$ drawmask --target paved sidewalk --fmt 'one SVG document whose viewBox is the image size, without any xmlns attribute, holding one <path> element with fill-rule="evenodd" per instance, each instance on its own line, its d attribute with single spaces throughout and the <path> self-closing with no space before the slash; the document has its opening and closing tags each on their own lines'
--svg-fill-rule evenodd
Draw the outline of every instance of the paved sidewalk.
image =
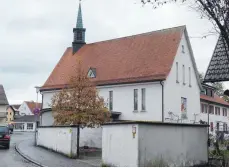
<svg viewBox="0 0 229 168">
<path fill-rule="evenodd" d="M 47 167 L 93 167 L 93 166 L 97 167 L 101 167 L 101 158 L 97 157 L 84 157 L 84 159 L 71 159 L 65 156 L 51 151 L 43 148 L 34 146 L 34 140 L 32 139 L 28 140 L 26 140 L 22 141 L 16 145 L 16 149 L 17 149 L 19 153 L 29 160 L 40 166 Z"/>
</svg>

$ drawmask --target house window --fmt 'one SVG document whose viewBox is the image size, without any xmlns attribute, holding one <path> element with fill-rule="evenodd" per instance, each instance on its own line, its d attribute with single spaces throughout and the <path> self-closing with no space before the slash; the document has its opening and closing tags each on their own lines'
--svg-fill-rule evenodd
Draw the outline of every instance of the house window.
<svg viewBox="0 0 229 168">
<path fill-rule="evenodd" d="M 214 114 L 214 108 L 211 104 L 209 107 L 209 114 Z"/>
<path fill-rule="evenodd" d="M 212 97 L 213 97 L 213 91 L 210 89 L 206 89 L 206 95 Z"/>
<path fill-rule="evenodd" d="M 176 82 L 179 83 L 179 73 L 178 62 L 176 62 Z"/>
<path fill-rule="evenodd" d="M 141 90 L 142 96 L 141 94 L 142 98 L 142 111 L 145 111 L 146 110 L 145 103 L 145 90 L 147 89 L 143 88 Z"/>
<path fill-rule="evenodd" d="M 112 111 L 113 109 L 113 91 L 109 91 L 109 110 Z"/>
<path fill-rule="evenodd" d="M 217 131 L 219 131 L 219 123 L 217 121 Z"/>
<path fill-rule="evenodd" d="M 213 122 L 210 122 L 210 131 L 213 132 L 214 128 L 213 130 L 214 126 L 213 128 Z"/>
<path fill-rule="evenodd" d="M 182 53 L 185 53 L 185 48 L 183 44 L 182 47 Z"/>
<path fill-rule="evenodd" d="M 17 130 L 24 130 L 24 123 L 15 123 L 14 128 Z"/>
<path fill-rule="evenodd" d="M 137 111 L 138 109 L 138 89 L 134 89 L 134 111 Z"/>
<path fill-rule="evenodd" d="M 189 85 L 191 88 L 191 68 L 189 66 Z"/>
<path fill-rule="evenodd" d="M 27 130 L 33 130 L 33 123 L 27 123 Z"/>
<path fill-rule="evenodd" d="M 201 103 L 201 112 L 204 113 L 205 113 L 204 108 L 205 105 Z"/>
<path fill-rule="evenodd" d="M 223 125 L 223 131 L 226 131 L 226 127 L 224 122 Z"/>
<path fill-rule="evenodd" d="M 227 124 L 225 122 L 225 131 L 227 131 Z"/>
<path fill-rule="evenodd" d="M 204 94 L 207 95 L 207 89 L 204 89 Z"/>
<path fill-rule="evenodd" d="M 89 79 L 90 78 L 96 78 L 96 68 L 90 68 L 87 75 Z"/>
<path fill-rule="evenodd" d="M 215 115 L 220 115 L 220 108 L 219 107 L 215 107 Z"/>
<path fill-rule="evenodd" d="M 201 104 L 201 112 L 203 113 L 207 113 L 207 105 L 205 104 Z"/>
<path fill-rule="evenodd" d="M 227 109 L 225 108 L 223 108 L 223 116 L 227 116 Z"/>
<path fill-rule="evenodd" d="M 185 86 L 185 66 L 184 64 L 182 68 L 183 72 L 183 83 Z"/>
</svg>

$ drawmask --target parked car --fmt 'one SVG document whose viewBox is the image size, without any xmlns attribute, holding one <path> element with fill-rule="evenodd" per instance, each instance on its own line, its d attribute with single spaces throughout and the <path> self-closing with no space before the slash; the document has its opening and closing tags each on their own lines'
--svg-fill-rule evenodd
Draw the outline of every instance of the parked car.
<svg viewBox="0 0 229 168">
<path fill-rule="evenodd" d="M 10 148 L 10 132 L 8 127 L 6 126 L 0 126 L 0 146 L 2 146 L 8 149 Z"/>
</svg>

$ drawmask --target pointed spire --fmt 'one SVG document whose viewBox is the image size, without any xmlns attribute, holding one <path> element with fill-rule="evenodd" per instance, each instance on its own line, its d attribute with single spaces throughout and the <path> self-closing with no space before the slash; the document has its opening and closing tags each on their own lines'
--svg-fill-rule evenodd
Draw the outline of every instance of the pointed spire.
<svg viewBox="0 0 229 168">
<path fill-rule="evenodd" d="M 79 0 L 79 5 L 78 12 L 77 21 L 76 28 L 83 28 L 83 21 L 82 17 L 81 4 L 81 0 Z"/>
<path fill-rule="evenodd" d="M 74 37 L 73 40 L 72 44 L 73 52 L 73 56 L 85 43 L 86 45 L 85 40 L 85 35 L 86 29 L 84 28 L 83 27 L 82 13 L 81 8 L 81 0 L 79 0 L 79 6 L 77 19 L 76 28 L 73 28 Z"/>
</svg>

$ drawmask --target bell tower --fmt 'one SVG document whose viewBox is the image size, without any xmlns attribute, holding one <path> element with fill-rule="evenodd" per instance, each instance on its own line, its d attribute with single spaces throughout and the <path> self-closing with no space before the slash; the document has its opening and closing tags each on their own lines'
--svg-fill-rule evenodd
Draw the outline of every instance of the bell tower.
<svg viewBox="0 0 229 168">
<path fill-rule="evenodd" d="M 85 35 L 86 29 L 84 28 L 83 27 L 82 10 L 81 12 L 81 0 L 79 2 L 78 14 L 77 19 L 76 26 L 77 27 L 73 28 L 73 32 L 74 36 L 72 44 L 73 52 L 73 56 L 85 43 L 86 45 L 85 40 Z"/>
</svg>

